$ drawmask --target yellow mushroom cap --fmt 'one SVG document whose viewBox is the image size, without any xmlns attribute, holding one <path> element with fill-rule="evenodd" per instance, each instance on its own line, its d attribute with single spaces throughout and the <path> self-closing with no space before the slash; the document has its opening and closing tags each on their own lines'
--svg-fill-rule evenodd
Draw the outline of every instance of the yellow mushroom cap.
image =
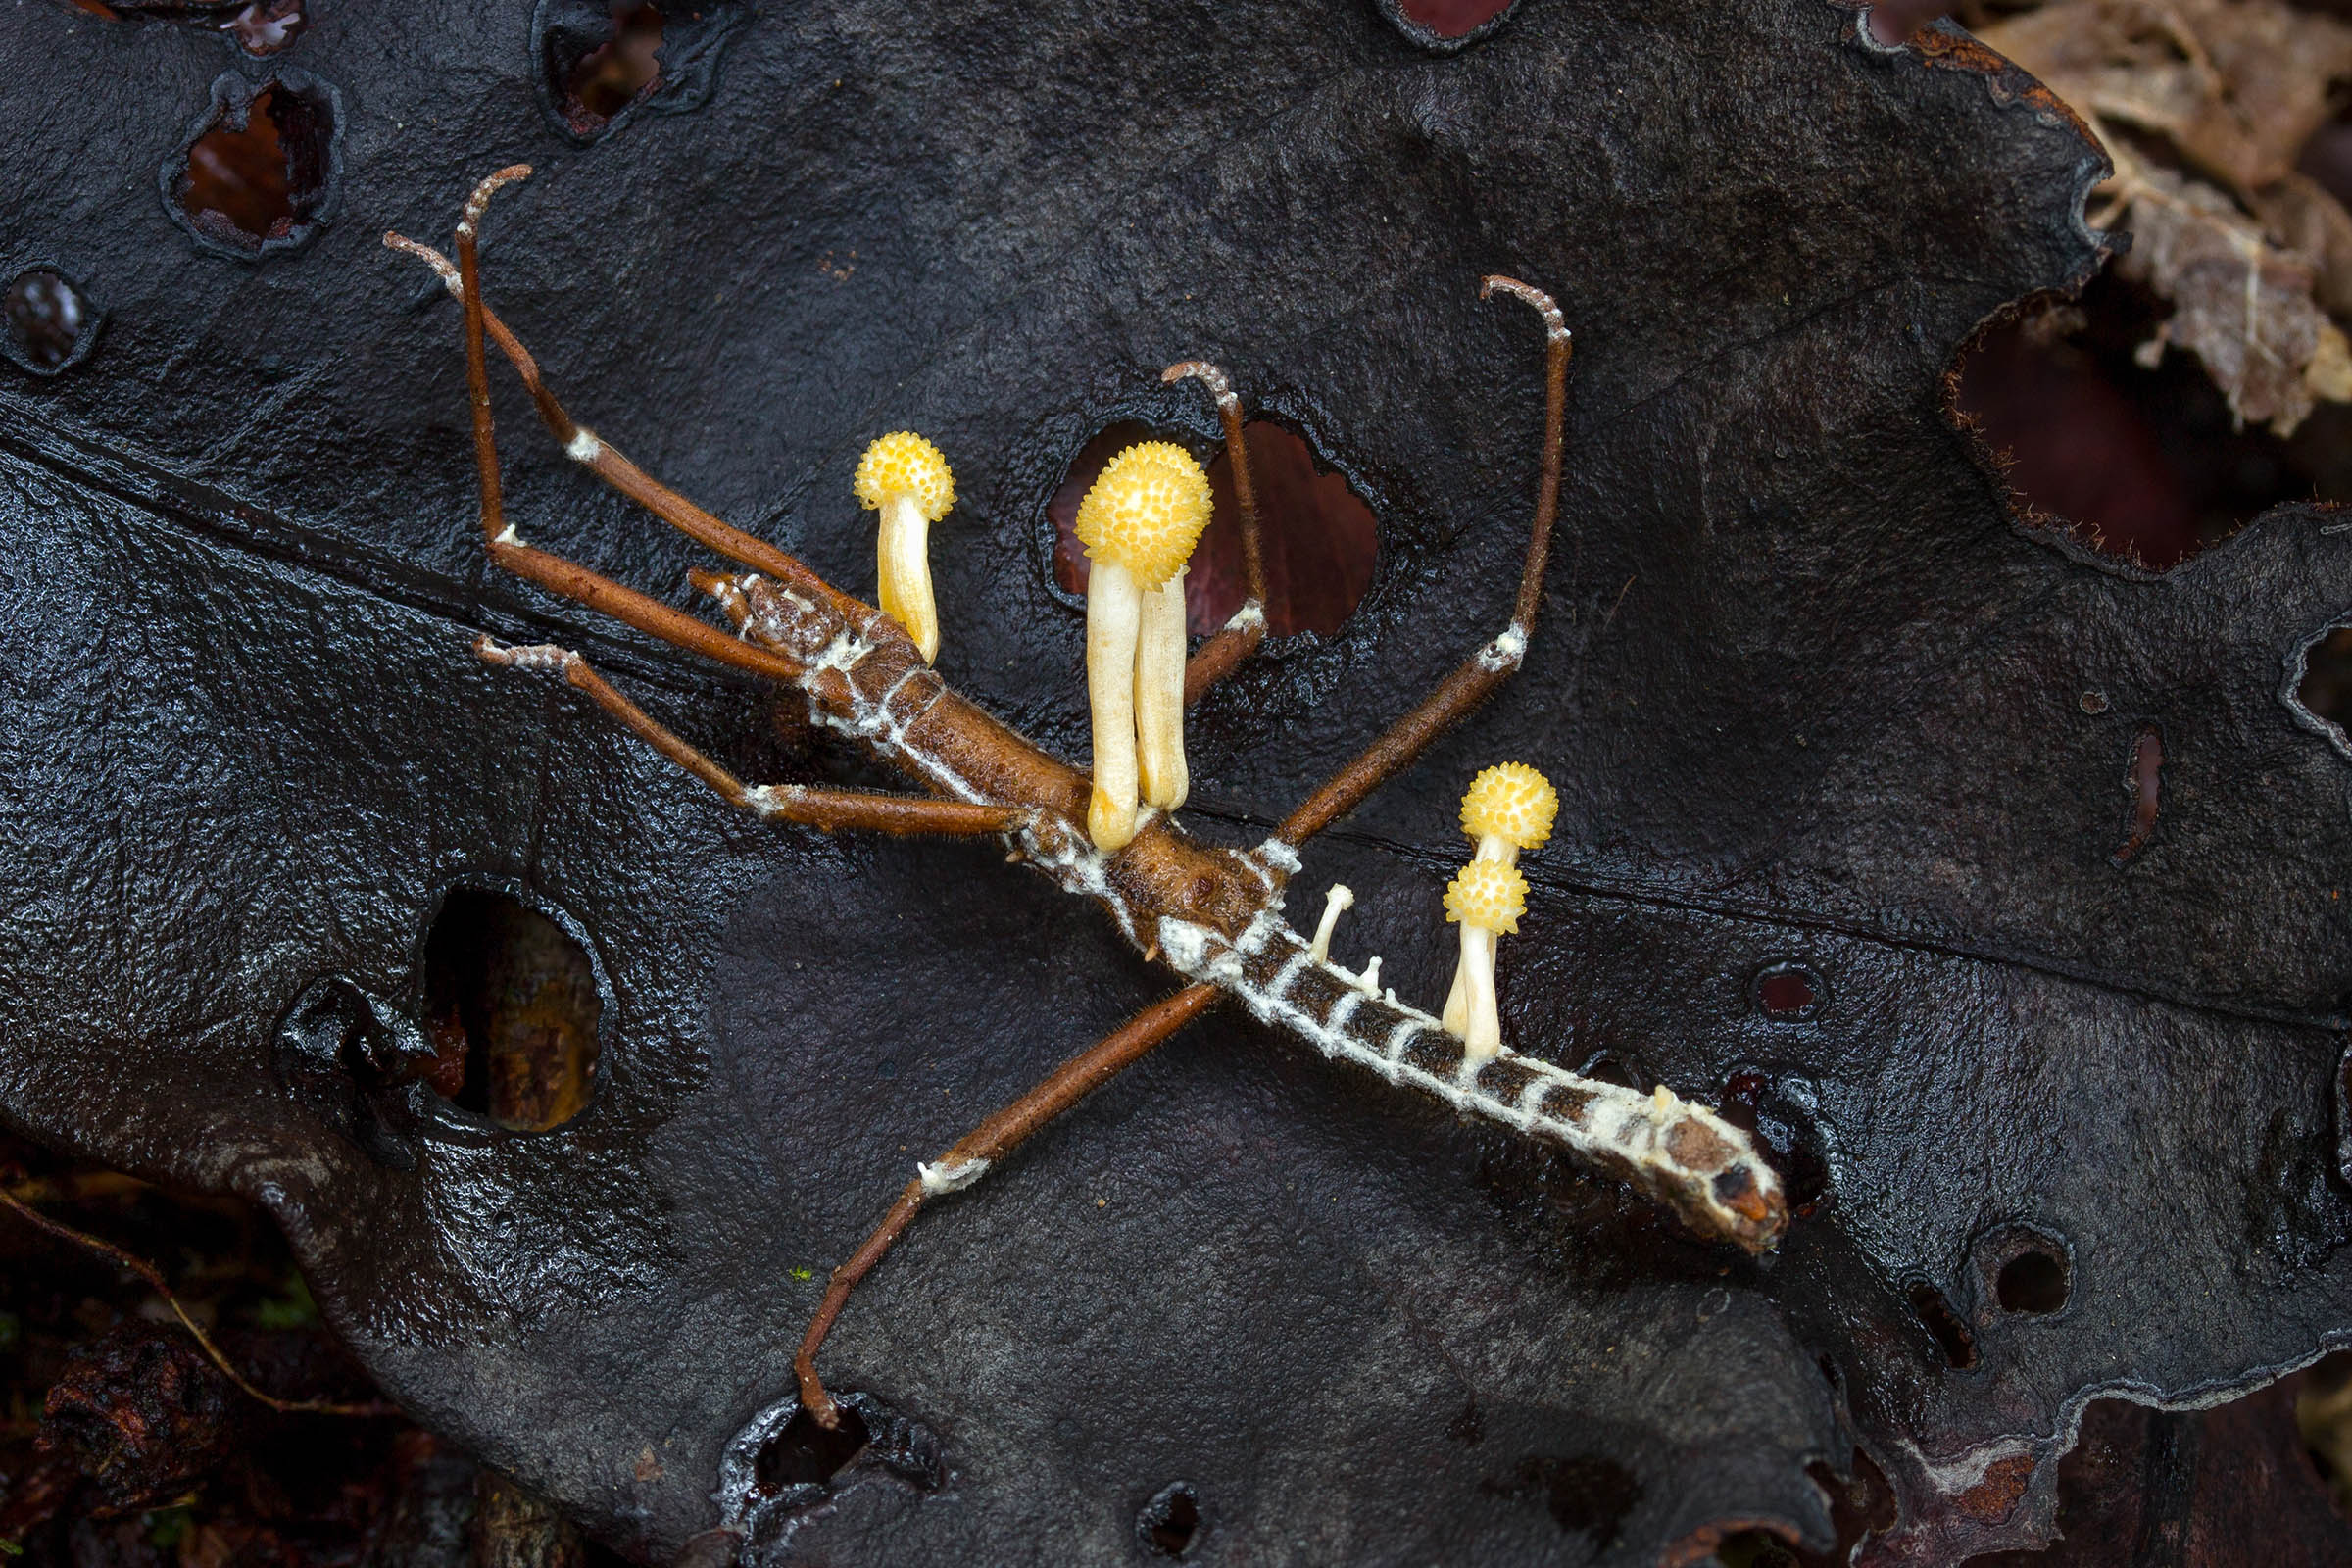
<svg viewBox="0 0 2352 1568">
<path fill-rule="evenodd" d="M 1160 588 L 1184 565 L 1211 516 L 1211 495 L 1205 472 L 1189 452 L 1169 442 L 1145 442 L 1122 450 L 1105 466 L 1081 503 L 1074 528 L 1091 558 L 1125 566 L 1144 591 Z"/>
<path fill-rule="evenodd" d="M 857 467 L 854 483 L 857 496 L 865 509 L 878 510 L 889 497 L 910 494 L 926 521 L 938 522 L 956 502 L 953 474 L 943 454 L 931 441 L 914 432 L 902 430 L 884 435 L 869 445 Z"/>
<path fill-rule="evenodd" d="M 1517 920 L 1525 912 L 1526 881 L 1520 870 L 1494 860 L 1472 860 L 1457 873 L 1448 886 L 1444 900 L 1449 922 L 1462 922 L 1494 932 L 1515 933 Z"/>
<path fill-rule="evenodd" d="M 1550 835 L 1557 810 L 1557 793 L 1541 772 L 1524 763 L 1508 762 L 1487 768 L 1477 775 L 1462 799 L 1460 817 L 1464 832 L 1474 840 L 1491 835 L 1501 838 L 1520 849 L 1530 849 L 1544 843 Z"/>
</svg>

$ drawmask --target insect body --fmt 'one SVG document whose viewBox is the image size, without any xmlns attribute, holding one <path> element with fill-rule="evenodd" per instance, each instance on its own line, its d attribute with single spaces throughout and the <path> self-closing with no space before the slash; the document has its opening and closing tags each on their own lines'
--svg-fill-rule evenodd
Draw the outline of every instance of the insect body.
<svg viewBox="0 0 2352 1568">
<path fill-rule="evenodd" d="M 828 584 L 795 559 L 722 522 L 643 473 L 569 417 L 542 384 L 532 358 L 482 304 L 474 248 L 488 197 L 527 168 L 494 173 L 472 194 L 458 229 L 457 262 L 392 234 L 386 243 L 430 261 L 464 305 L 486 543 L 494 562 L 552 590 L 690 650 L 765 676 L 804 693 L 812 718 L 929 792 L 918 799 L 787 784 L 748 786 L 658 724 L 567 649 L 475 646 L 492 662 L 560 672 L 642 738 L 734 803 L 761 814 L 832 829 L 1003 836 L 1015 858 L 1104 908 L 1128 940 L 1188 981 L 919 1168 L 870 1238 L 834 1275 L 795 1360 L 805 1406 L 827 1426 L 837 1417 L 814 1367 L 814 1353 L 851 1294 L 929 1199 L 972 1185 L 1020 1142 L 1225 996 L 1316 1050 L 1532 1137 L 1629 1180 L 1702 1232 L 1759 1251 L 1775 1245 L 1788 1220 L 1779 1181 L 1744 1133 L 1662 1087 L 1650 1095 L 1587 1078 L 1498 1045 L 1485 1024 L 1454 1030 L 1326 958 L 1282 917 L 1298 846 L 1352 808 L 1518 668 L 1535 622 L 1558 482 L 1568 335 L 1550 299 L 1514 279 L 1488 278 L 1485 291 L 1519 297 L 1542 315 L 1547 330 L 1547 447 L 1528 556 L 1512 621 L 1250 851 L 1198 845 L 1165 814 L 1143 813 L 1108 854 L 1089 831 L 1094 780 L 1023 739 L 951 689 L 901 622 Z M 494 340 L 522 375 L 548 424 L 572 457 L 674 525 L 749 569 L 694 575 L 733 623 L 734 636 L 524 543 L 503 514 L 486 383 L 485 342 Z M 1168 374 L 1201 379 L 1216 397 L 1242 493 L 1250 601 L 1186 666 L 1188 702 L 1253 650 L 1265 624 L 1239 404 L 1214 368 L 1187 363 Z M 1481 865 L 1505 870 L 1482 838 Z"/>
</svg>

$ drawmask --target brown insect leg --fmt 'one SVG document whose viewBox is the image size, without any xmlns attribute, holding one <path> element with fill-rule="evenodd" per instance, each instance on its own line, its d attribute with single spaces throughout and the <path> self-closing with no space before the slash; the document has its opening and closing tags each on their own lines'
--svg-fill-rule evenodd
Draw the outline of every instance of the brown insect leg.
<svg viewBox="0 0 2352 1568">
<path fill-rule="evenodd" d="M 525 546 L 505 520 L 494 425 L 488 395 L 485 348 L 485 314 L 480 305 L 476 257 L 478 224 L 489 197 L 502 185 L 528 175 L 528 166 L 514 165 L 491 174 L 472 193 L 458 228 L 460 298 L 464 302 L 468 389 L 486 547 L 493 563 L 555 593 L 674 645 L 734 666 L 790 683 L 800 674 L 794 664 L 763 649 L 729 636 L 686 613 L 597 574 L 565 559 Z"/>
<path fill-rule="evenodd" d="M 599 437 L 578 424 L 546 386 L 533 355 L 478 296 L 478 270 L 472 258 L 487 198 L 505 184 L 528 177 L 529 166 L 516 165 L 493 173 L 470 196 L 458 235 L 459 263 L 455 266 L 430 247 L 387 231 L 383 243 L 431 265 L 451 294 L 466 305 L 469 317 L 478 308 L 484 335 L 506 356 L 523 383 L 546 425 L 569 455 L 615 489 L 707 548 L 849 612 L 864 607 L 832 587 L 798 559 L 721 520 L 638 468 Z"/>
<path fill-rule="evenodd" d="M 1525 301 L 1543 317 L 1546 330 L 1546 425 L 1539 492 L 1513 620 L 1504 633 L 1455 668 L 1426 699 L 1375 740 L 1362 754 L 1301 803 L 1277 828 L 1277 837 L 1296 846 L 1357 807 L 1375 789 L 1410 763 L 1446 729 L 1466 715 L 1518 668 L 1539 609 L 1561 473 L 1566 373 L 1572 341 L 1556 305 L 1547 295 L 1518 280 L 1496 275 L 1482 280 L 1482 299 L 1500 291 Z"/>
<path fill-rule="evenodd" d="M 561 671 L 571 686 L 586 694 L 627 729 L 730 803 L 764 818 L 782 820 L 826 831 L 864 830 L 900 835 L 987 836 L 1019 830 L 1033 815 L 1023 808 L 803 785 L 745 786 L 720 764 L 658 722 L 595 671 L 579 654 L 556 646 L 506 646 L 484 636 L 475 638 L 474 650 L 485 662 L 509 667 Z"/>
<path fill-rule="evenodd" d="M 1171 366 L 1163 373 L 1163 383 L 1191 377 L 1201 381 L 1215 400 L 1226 439 L 1242 539 L 1246 598 L 1242 608 L 1187 662 L 1183 701 L 1188 708 L 1256 651 L 1265 636 L 1264 601 L 1266 590 L 1258 514 L 1240 403 L 1221 368 L 1195 360 Z"/>
<path fill-rule="evenodd" d="M 858 1251 L 835 1271 L 794 1359 L 803 1407 L 827 1429 L 836 1426 L 839 1415 L 814 1367 L 813 1358 L 857 1285 L 871 1271 L 909 1225 L 931 1193 L 955 1191 L 978 1178 L 984 1169 L 1192 1021 L 1220 994 L 1212 985 L 1196 984 L 1143 1010 L 1107 1037 L 1064 1064 L 1014 1102 L 996 1113 L 947 1151 L 922 1176 L 909 1183 Z"/>
</svg>

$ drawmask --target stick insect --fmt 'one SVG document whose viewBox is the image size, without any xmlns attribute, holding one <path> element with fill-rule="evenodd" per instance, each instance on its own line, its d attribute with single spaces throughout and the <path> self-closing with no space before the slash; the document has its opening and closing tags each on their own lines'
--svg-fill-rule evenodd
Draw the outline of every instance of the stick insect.
<svg viewBox="0 0 2352 1568">
<path fill-rule="evenodd" d="M 1298 846 L 1348 813 L 1517 670 L 1535 626 L 1560 481 L 1569 334 L 1554 301 L 1532 285 L 1500 275 L 1484 278 L 1481 297 L 1505 296 L 1532 307 L 1544 327 L 1546 415 L 1538 496 L 1511 621 L 1249 851 L 1197 844 L 1167 814 L 1152 815 L 1116 854 L 1101 854 L 1088 835 L 1089 775 L 1045 753 L 947 686 L 902 624 L 652 478 L 564 410 L 523 345 L 482 300 L 477 234 L 493 194 L 531 173 L 519 164 L 493 172 L 470 193 L 455 232 L 455 259 L 393 233 L 384 242 L 430 265 L 461 303 L 483 535 L 495 565 L 676 647 L 804 693 L 812 717 L 925 792 L 897 795 L 787 783 L 749 786 L 653 719 L 569 649 L 474 643 L 487 662 L 561 675 L 632 733 L 732 804 L 763 817 L 828 830 L 1003 838 L 1011 857 L 1104 909 L 1126 939 L 1184 982 L 918 1168 L 865 1242 L 834 1273 L 794 1358 L 802 1405 L 827 1428 L 839 1421 L 814 1358 L 852 1294 L 928 1202 L 973 1185 L 1015 1148 L 1224 998 L 1318 1051 L 1567 1152 L 1668 1205 L 1696 1232 L 1760 1252 L 1776 1245 L 1788 1220 L 1781 1183 L 1744 1132 L 1662 1087 L 1649 1094 L 1588 1078 L 1516 1051 L 1475 1052 L 1434 1018 L 1331 962 L 1282 917 Z M 599 478 L 743 570 L 691 574 L 732 626 L 732 634 L 524 541 L 504 512 L 485 359 L 493 342 L 515 369 L 557 442 Z M 1241 611 L 1186 662 L 1183 700 L 1193 702 L 1251 656 L 1264 636 L 1264 576 L 1239 400 L 1215 366 L 1186 361 L 1164 378 L 1200 380 L 1215 401 L 1233 464 L 1248 597 Z"/>
</svg>

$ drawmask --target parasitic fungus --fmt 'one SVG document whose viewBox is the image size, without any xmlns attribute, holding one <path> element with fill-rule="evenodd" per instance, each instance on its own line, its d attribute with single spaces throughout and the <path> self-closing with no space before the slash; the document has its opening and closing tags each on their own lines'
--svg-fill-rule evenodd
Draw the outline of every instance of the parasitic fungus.
<svg viewBox="0 0 2352 1568">
<path fill-rule="evenodd" d="M 1525 910 L 1526 880 L 1516 867 L 1494 859 L 1474 858 L 1449 882 L 1445 899 L 1448 920 L 1461 925 L 1461 956 L 1456 981 L 1462 995 L 1461 1020 L 1457 1023 L 1450 1004 L 1443 1023 L 1464 1041 L 1465 1064 L 1473 1067 L 1501 1054 L 1501 1038 L 1494 981 L 1497 936 L 1516 931 L 1518 918 Z"/>
<path fill-rule="evenodd" d="M 1186 639 L 1184 581 L 1187 561 L 1210 518 L 1211 497 L 1205 473 L 1189 452 L 1169 442 L 1145 442 L 1122 450 L 1107 464 L 1081 503 L 1074 527 L 1089 556 L 1087 664 L 1093 726 L 1093 780 L 1087 830 L 1097 849 L 1108 855 L 1126 847 L 1138 829 L 1138 798 L 1167 813 L 1182 805 L 1190 785 L 1183 751 L 1183 693 Z"/>
<path fill-rule="evenodd" d="M 909 633 L 927 662 L 935 659 L 941 637 L 927 556 L 928 527 L 942 518 L 955 503 L 954 476 L 942 453 L 931 441 L 914 432 L 903 430 L 884 435 L 869 445 L 856 469 L 855 490 L 863 507 L 880 513 L 878 542 L 878 597 L 880 608 Z"/>
<path fill-rule="evenodd" d="M 1354 900 L 1352 890 L 1346 885 L 1334 883 L 1327 891 L 1325 908 L 1309 948 L 1310 960 L 1319 963 L 1328 961 L 1330 945 L 1340 914 L 1352 906 Z"/>
<path fill-rule="evenodd" d="M 1520 850 L 1538 847 L 1548 839 L 1557 811 L 1557 793 L 1541 772 L 1525 763 L 1506 762 L 1480 771 L 1463 797 L 1460 814 L 1463 831 L 1475 843 L 1473 865 L 1484 862 L 1514 869 Z M 1466 1041 L 1474 1054 L 1480 1050 L 1479 1038 L 1471 1033 L 1477 987 L 1484 988 L 1490 1053 L 1499 1045 L 1498 1024 L 1494 1023 L 1494 942 L 1492 928 L 1474 943 L 1472 925 L 1464 919 L 1461 957 L 1442 1016 L 1443 1026 Z M 1518 906 L 1513 906 L 1512 923 L 1499 929 L 1514 930 Z M 1452 897 L 1448 894 L 1449 920 L 1454 918 Z M 1525 881 L 1518 882 L 1522 904 Z M 1472 971 L 1483 962 L 1483 976 Z"/>
</svg>

